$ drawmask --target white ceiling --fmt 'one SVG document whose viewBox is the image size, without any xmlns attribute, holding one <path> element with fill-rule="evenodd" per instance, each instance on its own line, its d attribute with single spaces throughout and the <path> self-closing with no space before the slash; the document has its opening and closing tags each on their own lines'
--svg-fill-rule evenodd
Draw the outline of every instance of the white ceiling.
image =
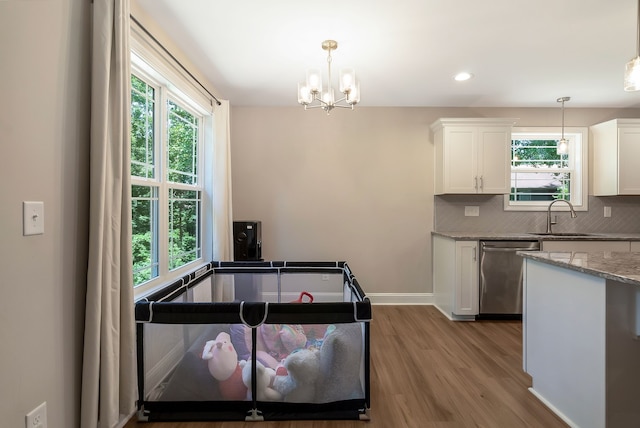
<svg viewBox="0 0 640 428">
<path fill-rule="evenodd" d="M 324 39 L 338 40 L 339 48 L 332 54 L 334 79 L 341 66 L 354 66 L 361 85 L 361 106 L 500 107 L 555 107 L 557 97 L 571 96 L 565 107 L 640 108 L 640 92 L 624 92 L 623 87 L 624 65 L 636 55 L 637 0 L 320 0 L 136 0 L 139 6 L 173 39 L 176 44 L 234 106 L 296 106 L 297 82 L 303 82 L 307 68 L 321 68 L 326 77 L 326 52 L 320 48 Z M 468 82 L 454 82 L 453 75 L 464 69 L 476 76 Z"/>
</svg>

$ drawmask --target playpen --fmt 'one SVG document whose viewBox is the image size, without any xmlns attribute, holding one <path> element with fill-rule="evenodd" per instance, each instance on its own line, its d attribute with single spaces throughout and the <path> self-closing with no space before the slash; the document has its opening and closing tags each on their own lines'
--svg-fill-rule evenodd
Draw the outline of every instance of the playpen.
<svg viewBox="0 0 640 428">
<path fill-rule="evenodd" d="M 171 285 L 136 302 L 139 401 L 137 418 L 142 421 L 213 420 L 369 419 L 370 397 L 370 336 L 371 304 L 346 262 L 279 262 L 212 262 L 182 278 Z"/>
</svg>

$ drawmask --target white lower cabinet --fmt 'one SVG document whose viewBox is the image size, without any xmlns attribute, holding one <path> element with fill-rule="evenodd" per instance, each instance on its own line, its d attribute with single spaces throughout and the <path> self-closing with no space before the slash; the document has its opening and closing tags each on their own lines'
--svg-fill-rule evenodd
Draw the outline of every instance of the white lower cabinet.
<svg viewBox="0 0 640 428">
<path fill-rule="evenodd" d="M 478 246 L 478 241 L 461 241 L 433 235 L 433 283 L 435 302 L 436 307 L 448 317 L 455 320 L 474 319 L 479 312 L 479 293 L 478 279 L 479 275 Z"/>
</svg>

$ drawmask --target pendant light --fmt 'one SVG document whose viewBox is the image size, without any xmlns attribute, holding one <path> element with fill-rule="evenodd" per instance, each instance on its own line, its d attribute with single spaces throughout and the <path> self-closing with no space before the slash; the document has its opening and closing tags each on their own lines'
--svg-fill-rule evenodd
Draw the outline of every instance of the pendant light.
<svg viewBox="0 0 640 428">
<path fill-rule="evenodd" d="M 624 78 L 624 91 L 636 91 L 640 90 L 640 0 L 638 2 L 638 10 L 636 47 L 636 57 L 626 64 Z"/>
<path fill-rule="evenodd" d="M 557 154 L 568 154 L 568 141 L 564 135 L 564 103 L 570 100 L 570 97 L 561 97 L 556 100 L 562 103 L 562 128 L 561 139 L 557 143 Z"/>
</svg>

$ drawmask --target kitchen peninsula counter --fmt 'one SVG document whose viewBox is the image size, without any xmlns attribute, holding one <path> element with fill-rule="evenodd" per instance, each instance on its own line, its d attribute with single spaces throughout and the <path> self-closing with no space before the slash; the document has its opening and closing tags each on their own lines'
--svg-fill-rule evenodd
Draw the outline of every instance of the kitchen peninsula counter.
<svg viewBox="0 0 640 428">
<path fill-rule="evenodd" d="M 573 235 L 569 236 L 557 235 L 544 235 L 531 232 L 478 232 L 456 231 L 433 231 L 431 235 L 437 235 L 457 240 L 540 240 L 569 241 L 583 240 L 606 241 L 640 241 L 640 233 L 616 233 L 590 232 L 583 235 Z"/>
<path fill-rule="evenodd" d="M 532 392 L 571 426 L 586 428 L 611 428 L 637 426 L 640 416 L 640 252 L 537 252 L 521 252 L 524 262 L 523 329 L 523 368 L 532 378 Z"/>
</svg>

